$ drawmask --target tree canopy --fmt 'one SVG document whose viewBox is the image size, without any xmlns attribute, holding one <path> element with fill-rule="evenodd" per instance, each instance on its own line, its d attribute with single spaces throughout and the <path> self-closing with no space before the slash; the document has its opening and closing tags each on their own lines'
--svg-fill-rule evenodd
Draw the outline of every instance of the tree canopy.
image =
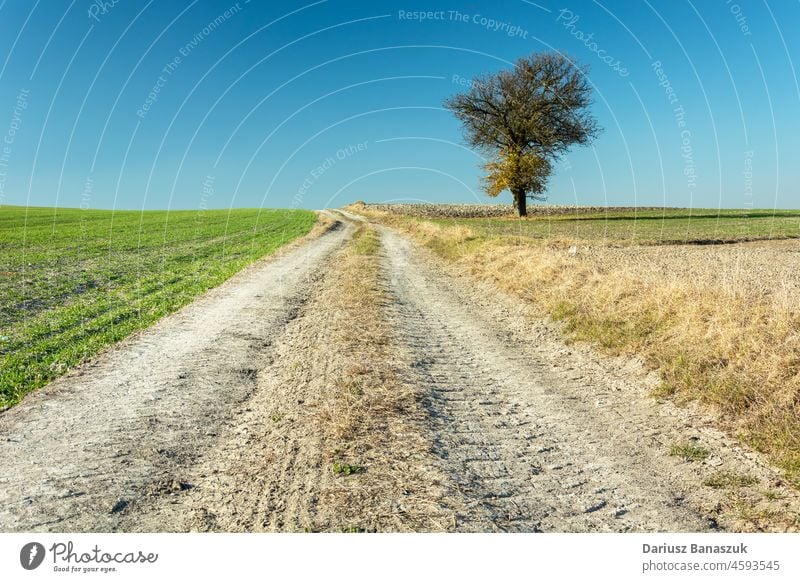
<svg viewBox="0 0 800 582">
<path fill-rule="evenodd" d="M 526 215 L 526 198 L 542 199 L 554 162 L 572 146 L 589 144 L 599 134 L 599 128 L 589 108 L 592 103 L 592 91 L 587 76 L 587 70 L 559 53 L 535 53 L 518 61 L 513 69 L 504 70 L 475 79 L 469 90 L 448 99 L 444 104 L 463 124 L 468 144 L 491 157 L 484 167 L 487 172 L 484 189 L 491 196 L 496 196 L 505 189 L 511 190 L 520 217 Z"/>
</svg>

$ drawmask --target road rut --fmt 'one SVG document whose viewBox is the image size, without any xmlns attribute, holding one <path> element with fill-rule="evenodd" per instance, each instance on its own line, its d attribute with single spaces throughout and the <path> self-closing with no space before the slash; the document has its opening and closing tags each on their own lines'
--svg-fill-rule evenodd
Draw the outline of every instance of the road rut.
<svg viewBox="0 0 800 582">
<path fill-rule="evenodd" d="M 542 353 L 536 353 L 509 335 L 508 330 L 475 309 L 442 283 L 441 275 L 416 258 L 408 241 L 387 229 L 382 229 L 388 287 L 392 297 L 390 318 L 397 332 L 397 341 L 409 363 L 406 381 L 427 385 L 427 407 L 430 411 L 435 451 L 442 460 L 469 510 L 456 510 L 456 531 L 708 531 L 714 524 L 686 504 L 683 493 L 664 479 L 662 469 L 634 446 L 638 435 L 626 434 L 596 412 L 596 406 L 575 396 L 563 378 L 550 373 Z"/>
</svg>

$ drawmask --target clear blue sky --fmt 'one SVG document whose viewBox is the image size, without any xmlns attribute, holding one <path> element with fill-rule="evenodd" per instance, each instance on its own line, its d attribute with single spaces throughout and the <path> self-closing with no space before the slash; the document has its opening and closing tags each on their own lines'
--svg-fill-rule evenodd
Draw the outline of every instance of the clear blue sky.
<svg viewBox="0 0 800 582">
<path fill-rule="evenodd" d="M 800 2 L 743 0 L 548 1 L 392 2 L 212 0 L 175 2 L 136 0 L 0 0 L 0 204 L 111 208 L 286 207 L 322 208 L 357 201 L 490 202 L 480 191 L 480 157 L 465 147 L 458 122 L 440 104 L 477 74 L 507 67 L 518 57 L 540 50 L 560 50 L 591 67 L 590 79 L 595 89 L 594 111 L 605 131 L 592 147 L 573 149 L 557 168 L 548 192 L 552 203 L 718 207 L 800 207 Z M 434 12 L 422 21 L 414 11 Z"/>
</svg>

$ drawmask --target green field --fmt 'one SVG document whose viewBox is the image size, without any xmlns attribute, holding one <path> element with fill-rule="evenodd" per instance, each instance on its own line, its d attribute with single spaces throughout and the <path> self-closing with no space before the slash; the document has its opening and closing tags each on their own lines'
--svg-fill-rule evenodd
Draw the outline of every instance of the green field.
<svg viewBox="0 0 800 582">
<path fill-rule="evenodd" d="M 263 210 L 254 209 L 186 211 L 112 211 L 42 208 L 2 207 L 0 211 L 0 408 L 17 403 L 26 393 L 38 388 L 100 350 L 181 307 L 209 288 L 216 286 L 247 265 L 310 231 L 317 218 L 311 211 Z"/>
<path fill-rule="evenodd" d="M 644 244 L 731 242 L 745 240 L 795 238 L 800 237 L 800 210 L 732 210 L 684 209 L 640 210 L 631 209 L 630 211 L 574 215 L 532 216 L 525 219 L 509 218 L 440 218 L 432 221 L 444 225 L 461 225 L 469 227 L 477 234 L 492 236 L 505 235 L 538 239 L 555 239 L 595 244 L 605 242 L 611 244 L 625 243 Z"/>
</svg>

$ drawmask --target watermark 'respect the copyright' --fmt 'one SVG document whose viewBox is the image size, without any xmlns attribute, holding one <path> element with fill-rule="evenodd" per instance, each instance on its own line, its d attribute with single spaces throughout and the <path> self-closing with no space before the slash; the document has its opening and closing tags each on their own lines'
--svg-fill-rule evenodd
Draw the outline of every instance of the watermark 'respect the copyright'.
<svg viewBox="0 0 800 582">
<path fill-rule="evenodd" d="M 494 33 L 502 33 L 509 37 L 516 37 L 527 40 L 530 32 L 520 26 L 506 21 L 499 20 L 476 13 L 467 13 L 456 10 L 414 11 L 398 10 L 397 16 L 398 20 L 415 22 L 436 21 L 448 21 L 475 25 Z"/>
</svg>

